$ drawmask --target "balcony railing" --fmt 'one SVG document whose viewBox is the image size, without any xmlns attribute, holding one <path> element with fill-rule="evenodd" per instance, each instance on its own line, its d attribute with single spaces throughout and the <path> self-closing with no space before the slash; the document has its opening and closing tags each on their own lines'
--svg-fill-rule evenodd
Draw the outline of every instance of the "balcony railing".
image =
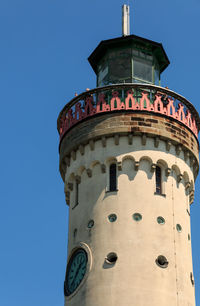
<svg viewBox="0 0 200 306">
<path fill-rule="evenodd" d="M 58 118 L 58 129 L 61 139 L 66 132 L 73 126 L 79 122 L 89 117 L 103 113 L 120 111 L 137 112 L 142 111 L 160 114 L 176 120 L 187 126 L 198 138 L 198 133 L 200 126 L 200 119 L 198 114 L 193 105 L 183 97 L 168 89 L 153 85 L 141 84 L 117 84 L 104 87 L 97 88 L 85 92 L 72 99 L 62 110 Z"/>
</svg>

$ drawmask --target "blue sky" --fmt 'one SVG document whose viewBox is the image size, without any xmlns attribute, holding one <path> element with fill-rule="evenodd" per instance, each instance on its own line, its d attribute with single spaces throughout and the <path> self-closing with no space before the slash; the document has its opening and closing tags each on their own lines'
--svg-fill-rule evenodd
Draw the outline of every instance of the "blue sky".
<svg viewBox="0 0 200 306">
<path fill-rule="evenodd" d="M 0 92 L 1 110 L 0 115 L 1 151 L 1 171 L 0 182 L 1 188 L 0 239 L 1 243 L 0 254 L 0 305 L 5 306 L 17 305 L 58 306 L 63 305 L 63 284 L 67 254 L 67 232 L 68 210 L 65 204 L 63 183 L 58 172 L 58 136 L 56 128 L 56 121 L 60 110 L 75 94 L 83 91 L 87 88 L 95 88 L 95 75 L 86 59 L 101 40 L 121 36 L 121 6 L 124 2 L 120 0 L 83 1 L 51 0 L 0 0 Z M 200 113 L 199 94 L 199 69 L 200 41 L 199 37 L 200 23 L 200 0 L 136 1 L 129 1 L 131 8 L 131 33 L 162 43 L 172 63 L 162 75 L 162 86 L 166 86 L 188 98 Z M 199 242 L 200 224 L 200 177 L 196 182 L 195 200 L 191 210 L 193 257 L 196 288 L 196 305 L 200 306 L 200 246 Z"/>
</svg>

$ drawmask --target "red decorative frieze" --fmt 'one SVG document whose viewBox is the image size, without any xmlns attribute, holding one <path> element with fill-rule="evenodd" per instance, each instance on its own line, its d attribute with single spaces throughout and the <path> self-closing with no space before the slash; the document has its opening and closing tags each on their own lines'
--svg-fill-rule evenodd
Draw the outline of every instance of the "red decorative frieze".
<svg viewBox="0 0 200 306">
<path fill-rule="evenodd" d="M 62 115 L 59 119 L 59 130 L 61 138 L 72 126 L 86 118 L 102 113 L 117 111 L 144 111 L 156 113 L 164 115 L 179 121 L 180 122 L 185 125 L 198 137 L 198 132 L 196 120 L 187 106 L 181 101 L 171 95 L 168 95 L 164 92 L 153 90 L 131 89 L 109 90 L 103 90 L 101 88 L 92 93 L 86 92 L 85 95 L 81 95 L 81 97 L 74 100 L 70 107 L 66 107 L 66 110 L 62 112 Z M 104 92 L 100 92 L 101 89 Z"/>
</svg>

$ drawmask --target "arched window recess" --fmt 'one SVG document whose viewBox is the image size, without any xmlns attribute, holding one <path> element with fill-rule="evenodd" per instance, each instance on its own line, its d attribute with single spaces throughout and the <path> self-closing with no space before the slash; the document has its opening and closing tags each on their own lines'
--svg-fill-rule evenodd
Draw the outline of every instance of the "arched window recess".
<svg viewBox="0 0 200 306">
<path fill-rule="evenodd" d="M 117 191 L 117 166 L 116 162 L 112 162 L 111 164 L 110 162 L 109 169 L 109 190 L 107 191 Z"/>
<path fill-rule="evenodd" d="M 73 209 L 77 206 L 79 205 L 79 185 L 81 182 L 81 177 L 77 175 L 75 178 L 75 187 L 74 194 L 75 192 L 74 197 L 74 204 L 72 208 Z"/>
<path fill-rule="evenodd" d="M 155 172 L 155 194 L 158 195 L 167 196 L 164 193 L 164 179 L 163 181 L 164 176 L 164 172 L 163 168 L 159 165 L 156 165 Z"/>
</svg>

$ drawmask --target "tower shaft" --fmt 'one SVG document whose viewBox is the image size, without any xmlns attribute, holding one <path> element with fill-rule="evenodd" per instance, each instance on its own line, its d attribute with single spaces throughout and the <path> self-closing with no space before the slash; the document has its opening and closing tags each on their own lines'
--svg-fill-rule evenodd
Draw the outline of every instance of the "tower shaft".
<svg viewBox="0 0 200 306">
<path fill-rule="evenodd" d="M 65 305 L 70 306 L 150 305 L 157 306 L 195 305 L 194 286 L 191 249 L 190 216 L 190 205 L 193 201 L 195 180 L 198 172 L 198 143 L 197 136 L 199 120 L 198 115 L 193 106 L 185 99 L 172 91 L 152 85 L 138 84 L 122 84 L 99 88 L 83 93 L 71 101 L 60 114 L 58 121 L 58 128 L 61 136 L 60 149 L 60 172 L 65 184 L 66 201 L 69 206 L 69 225 L 68 260 L 65 284 Z M 82 250 L 85 256 L 78 254 Z M 179 108 L 175 107 L 178 99 Z"/>
</svg>

